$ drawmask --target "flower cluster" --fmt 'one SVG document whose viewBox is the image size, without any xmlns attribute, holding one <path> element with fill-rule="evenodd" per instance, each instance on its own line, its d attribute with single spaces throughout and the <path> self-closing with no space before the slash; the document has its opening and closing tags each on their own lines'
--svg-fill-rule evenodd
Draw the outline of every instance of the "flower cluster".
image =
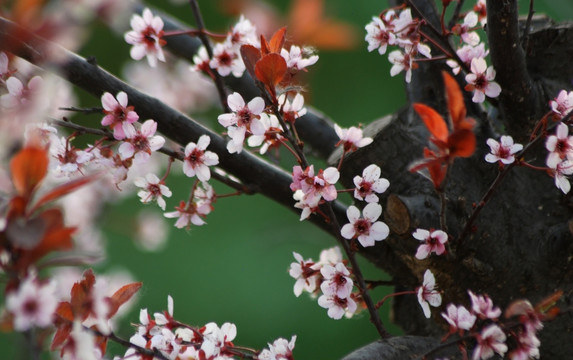
<svg viewBox="0 0 573 360">
<path fill-rule="evenodd" d="M 319 290 L 323 293 L 318 299 L 318 304 L 322 307 L 328 310 L 328 316 L 334 319 L 341 319 L 343 316 L 350 317 L 357 311 L 357 300 L 359 296 L 353 292 L 354 281 L 351 276 L 351 270 L 345 265 L 339 248 L 335 247 L 321 252 L 319 261 L 315 262 L 311 259 L 304 260 L 302 256 L 295 252 L 293 254 L 295 258 L 296 262 L 291 263 L 289 271 L 290 276 L 296 279 L 294 287 L 294 294 L 298 297 L 304 291 L 310 293 L 313 297 L 317 295 Z"/>
<path fill-rule="evenodd" d="M 294 193 L 294 198 L 299 202 L 294 206 L 302 209 L 301 220 L 306 219 L 313 212 L 318 211 L 318 207 L 322 201 L 334 201 L 337 197 L 337 192 L 335 185 L 338 180 L 340 175 L 338 170 L 334 167 L 330 167 L 324 170 L 320 169 L 316 176 L 313 164 L 303 170 L 299 165 L 293 167 L 293 181 L 290 186 L 291 189 Z"/>
<path fill-rule="evenodd" d="M 163 20 L 158 16 L 154 16 L 150 10 L 147 8 L 142 11 L 142 16 L 135 14 L 132 16 L 130 25 L 132 30 L 126 33 L 124 37 L 126 42 L 132 46 L 130 53 L 131 57 L 135 60 L 140 60 L 144 57 L 146 57 L 150 66 L 155 68 L 158 60 L 165 62 L 165 56 L 161 47 L 166 43 L 163 38 L 164 34 L 163 29 Z"/>
</svg>

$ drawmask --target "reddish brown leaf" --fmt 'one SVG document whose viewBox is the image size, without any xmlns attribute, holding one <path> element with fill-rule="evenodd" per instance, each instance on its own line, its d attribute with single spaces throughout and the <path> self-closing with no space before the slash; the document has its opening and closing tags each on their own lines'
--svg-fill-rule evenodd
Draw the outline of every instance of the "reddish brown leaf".
<svg viewBox="0 0 573 360">
<path fill-rule="evenodd" d="M 274 97 L 276 93 L 275 87 L 283 78 L 287 72 L 287 66 L 286 62 L 282 56 L 276 53 L 272 53 L 262 57 L 256 64 L 255 71 L 256 78 L 266 85 L 269 91 L 272 95 Z"/>
<path fill-rule="evenodd" d="M 241 46 L 240 50 L 241 56 L 247 70 L 253 79 L 255 78 L 255 66 L 257 62 L 261 58 L 261 54 L 260 50 L 255 47 L 251 45 L 246 44 Z"/>
<path fill-rule="evenodd" d="M 419 103 L 415 103 L 413 106 L 415 110 L 419 115 L 432 135 L 437 139 L 444 143 L 447 143 L 448 133 L 448 129 L 446 124 L 443 118 L 432 108 L 426 105 Z"/>
<path fill-rule="evenodd" d="M 473 131 L 469 130 L 459 130 L 452 133 L 448 139 L 449 148 L 451 157 L 469 157 L 474 153 L 476 145 L 476 139 Z"/>
<path fill-rule="evenodd" d="M 269 49 L 271 53 L 276 53 L 280 54 L 280 53 L 285 41 L 285 36 L 287 28 L 285 27 L 280 28 L 282 29 L 277 30 L 273 36 L 272 37 L 269 43 Z"/>
<path fill-rule="evenodd" d="M 19 195 L 21 195 L 26 198 L 29 198 L 34 190 L 41 182 L 44 178 L 47 172 L 49 160 L 47 150 L 39 147 L 30 146 L 23 149 L 12 158 L 10 165 L 13 183 Z"/>
<path fill-rule="evenodd" d="M 270 46 L 263 35 L 260 35 L 260 41 L 261 49 L 260 51 L 262 56 L 266 55 L 270 53 Z"/>
<path fill-rule="evenodd" d="M 74 284 L 71 291 L 71 307 L 75 318 L 79 318 L 84 319 L 88 316 L 91 310 L 89 305 L 91 301 L 91 293 L 96 280 L 94 275 L 92 269 L 87 269 L 84 273 L 82 279 Z"/>
<path fill-rule="evenodd" d="M 56 322 L 57 330 L 55 334 L 50 348 L 52 351 L 62 346 L 68 338 L 71 331 L 74 318 L 71 306 L 69 302 L 60 302 L 55 312 L 56 316 Z"/>
<path fill-rule="evenodd" d="M 53 189 L 46 194 L 41 197 L 34 206 L 34 208 L 30 211 L 32 212 L 37 209 L 49 202 L 64 196 L 89 183 L 99 178 L 99 175 L 92 175 L 90 176 L 85 176 L 71 181 L 61 185 Z"/>
<path fill-rule="evenodd" d="M 126 285 L 122 287 L 113 294 L 111 298 L 111 304 L 110 311 L 107 318 L 112 318 L 121 306 L 132 298 L 142 286 L 142 282 L 136 282 L 138 283 L 133 283 Z"/>
</svg>

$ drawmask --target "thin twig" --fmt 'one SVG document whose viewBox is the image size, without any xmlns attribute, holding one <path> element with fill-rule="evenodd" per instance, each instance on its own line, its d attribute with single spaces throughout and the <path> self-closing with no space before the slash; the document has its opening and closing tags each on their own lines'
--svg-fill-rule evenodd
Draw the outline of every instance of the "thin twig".
<svg viewBox="0 0 573 360">
<path fill-rule="evenodd" d="M 464 2 L 464 0 L 458 0 L 457 3 L 456 7 L 452 16 L 449 23 L 448 24 L 448 28 L 450 29 L 454 26 L 455 26 L 460 17 L 460 15 Z"/>
<path fill-rule="evenodd" d="M 59 110 L 75 112 L 83 113 L 85 114 L 102 113 L 104 108 L 100 107 L 84 108 L 70 107 L 60 107 Z"/>
<path fill-rule="evenodd" d="M 194 15 L 197 26 L 198 36 L 205 47 L 210 59 L 214 58 L 213 57 L 213 50 L 210 41 L 205 32 L 205 26 L 199 7 L 197 0 L 190 0 L 190 4 Z M 213 71 L 213 76 L 220 100 L 221 104 L 223 108 L 225 113 L 232 112 L 227 103 L 227 94 L 223 80 L 219 73 L 217 71 Z"/>
<path fill-rule="evenodd" d="M 525 28 L 522 37 L 521 42 L 522 48 L 526 51 L 528 47 L 529 43 L 529 37 L 531 24 L 533 16 L 535 12 L 534 7 L 534 0 L 530 0 L 529 5 L 529 10 L 527 19 L 525 24 Z"/>
</svg>

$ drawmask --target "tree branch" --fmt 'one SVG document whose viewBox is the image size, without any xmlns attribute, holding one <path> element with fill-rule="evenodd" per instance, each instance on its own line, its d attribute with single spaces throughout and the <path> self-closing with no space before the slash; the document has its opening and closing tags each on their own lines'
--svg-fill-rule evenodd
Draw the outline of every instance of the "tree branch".
<svg viewBox="0 0 573 360">
<path fill-rule="evenodd" d="M 247 151 L 237 154 L 229 154 L 226 148 L 226 142 L 221 136 L 202 126 L 190 118 L 166 105 L 157 99 L 140 92 L 89 61 L 59 46 L 38 37 L 8 20 L 0 16 L 0 50 L 11 52 L 38 66 L 55 71 L 72 83 L 99 98 L 104 92 L 116 93 L 122 91 L 127 93 L 130 104 L 134 106 L 141 118 L 151 118 L 157 121 L 159 131 L 167 137 L 180 144 L 184 145 L 190 142 L 196 142 L 201 135 L 207 135 L 212 139 L 208 149 L 218 154 L 221 168 L 240 179 L 243 183 L 262 194 L 296 212 L 289 184 L 293 181 L 291 175 L 278 167 L 268 163 Z M 312 216 L 310 220 L 322 229 L 332 233 L 330 225 L 325 223 L 321 216 Z M 345 219 L 345 207 L 336 201 L 333 205 L 336 216 L 340 219 Z M 51 59 L 58 59 L 57 63 Z"/>
</svg>

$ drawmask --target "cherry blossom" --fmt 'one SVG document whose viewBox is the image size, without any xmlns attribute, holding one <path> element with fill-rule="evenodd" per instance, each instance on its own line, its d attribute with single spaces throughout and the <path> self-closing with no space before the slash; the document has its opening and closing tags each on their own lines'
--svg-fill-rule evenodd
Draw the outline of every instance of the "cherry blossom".
<svg viewBox="0 0 573 360">
<path fill-rule="evenodd" d="M 507 352 L 508 348 L 505 343 L 506 339 L 506 335 L 500 327 L 494 324 L 492 324 L 482 330 L 481 334 L 477 335 L 477 344 L 472 355 L 472 360 L 483 360 L 491 358 L 497 353 L 502 357 Z"/>
<path fill-rule="evenodd" d="M 50 148 L 50 153 L 56 160 L 54 169 L 56 174 L 62 176 L 71 176 L 81 172 L 87 163 L 91 161 L 94 157 L 94 153 L 75 148 L 71 143 L 70 139 L 62 137 L 62 138 L 53 137 Z"/>
<path fill-rule="evenodd" d="M 299 220 L 302 221 L 306 219 L 314 212 L 318 211 L 318 203 L 308 203 L 305 197 L 304 193 L 300 188 L 293 193 L 293 198 L 296 202 L 294 205 L 294 207 L 302 210 Z"/>
<path fill-rule="evenodd" d="M 426 318 L 430 318 L 431 316 L 430 306 L 437 307 L 441 305 L 442 300 L 440 292 L 435 289 L 436 287 L 435 278 L 431 271 L 427 269 L 424 274 L 424 277 L 422 286 L 418 287 L 417 290 L 418 301 L 423 310 L 424 314 Z"/>
<path fill-rule="evenodd" d="M 226 43 L 217 43 L 213 49 L 213 56 L 209 64 L 211 68 L 216 69 L 218 73 L 222 76 L 226 76 L 231 74 L 235 77 L 241 77 L 245 70 L 245 66 L 242 60 L 235 50 L 232 46 Z"/>
<path fill-rule="evenodd" d="M 321 285 L 322 292 L 326 295 L 335 295 L 341 298 L 348 298 L 352 292 L 353 286 L 353 281 L 350 277 L 350 272 L 341 261 L 334 266 L 327 264 L 322 266 L 319 272 L 323 275 L 324 279 Z"/>
<path fill-rule="evenodd" d="M 265 113 L 260 113 L 260 120 L 261 124 L 265 127 L 265 131 L 263 135 L 253 135 L 248 138 L 247 142 L 250 147 L 254 147 L 261 146 L 259 153 L 262 155 L 266 153 L 269 148 L 278 148 L 282 143 L 285 139 L 283 135 L 283 131 L 282 127 L 279 122 L 278 118 L 274 114 L 268 115 Z"/>
<path fill-rule="evenodd" d="M 299 253 L 292 252 L 296 262 L 291 263 L 289 271 L 289 275 L 296 280 L 293 291 L 296 297 L 299 297 L 304 290 L 312 294 L 316 290 L 319 279 L 320 269 L 320 265 L 314 263 L 312 259 L 304 260 Z"/>
<path fill-rule="evenodd" d="M 390 70 L 390 75 L 393 77 L 400 73 L 400 72 L 405 71 L 406 73 L 405 80 L 408 84 L 411 82 L 412 70 L 414 64 L 412 56 L 407 52 L 405 53 L 399 50 L 395 50 L 389 53 L 388 59 L 393 65 Z"/>
<path fill-rule="evenodd" d="M 138 187 L 143 188 L 137 193 L 142 203 L 148 203 L 152 201 L 156 201 L 159 206 L 162 210 L 165 210 L 166 203 L 162 196 L 171 197 L 172 193 L 168 187 L 164 184 L 163 180 L 160 180 L 154 173 L 150 173 L 145 176 L 145 178 L 139 177 L 134 180 L 134 184 Z"/>
<path fill-rule="evenodd" d="M 295 346 L 297 336 L 292 336 L 290 342 L 283 338 L 280 338 L 274 341 L 273 344 L 267 344 L 269 345 L 268 349 L 263 349 L 259 355 L 258 354 L 258 359 L 263 360 L 294 360 L 292 353 Z"/>
<path fill-rule="evenodd" d="M 249 44 L 255 46 L 261 43 L 258 38 L 255 25 L 254 26 L 250 20 L 245 18 L 244 15 L 241 15 L 239 20 L 234 26 L 231 31 L 227 36 L 226 41 L 234 46 L 238 50 L 242 44 Z"/>
<path fill-rule="evenodd" d="M 377 203 L 369 203 L 362 211 L 363 217 L 361 217 L 360 210 L 354 206 L 349 206 L 347 210 L 347 216 L 350 222 L 342 227 L 341 234 L 344 238 L 349 239 L 357 238 L 360 243 L 363 247 L 374 246 L 375 242 L 383 240 L 389 235 L 389 228 L 383 221 L 376 221 L 382 213 L 382 206 Z"/>
<path fill-rule="evenodd" d="M 311 52 L 307 49 L 302 49 L 298 46 L 292 44 L 288 52 L 285 48 L 281 49 L 281 55 L 287 63 L 287 67 L 292 71 L 299 71 L 305 69 L 305 68 L 314 64 L 318 61 L 319 57 L 318 55 L 311 55 L 308 57 L 304 57 Z"/>
<path fill-rule="evenodd" d="M 556 98 L 550 101 L 550 106 L 554 114 L 556 114 L 559 119 L 567 115 L 573 108 L 573 91 L 569 92 L 565 90 L 561 90 Z"/>
<path fill-rule="evenodd" d="M 468 290 L 472 305 L 472 312 L 482 319 L 497 319 L 501 315 L 501 311 L 498 307 L 494 307 L 491 299 L 487 295 L 483 296 L 474 294 L 472 291 Z"/>
<path fill-rule="evenodd" d="M 228 135 L 231 137 L 231 141 L 227 144 L 227 148 L 230 153 L 241 153 L 244 140 L 247 134 L 258 135 L 260 136 L 265 134 L 265 128 L 260 119 L 260 115 L 263 111 L 265 107 L 264 100 L 260 97 L 254 97 L 247 105 L 240 93 L 235 93 L 229 95 L 227 100 L 229 108 L 234 112 L 219 115 L 218 120 L 220 124 L 227 128 Z"/>
<path fill-rule="evenodd" d="M 374 193 L 382 193 L 386 191 L 390 184 L 388 180 L 384 178 L 380 178 L 381 170 L 377 165 L 372 164 L 363 169 L 362 177 L 357 175 L 352 179 L 356 187 L 354 191 L 354 198 L 370 203 L 379 201 L 378 196 Z"/>
<path fill-rule="evenodd" d="M 487 67 L 486 61 L 482 58 L 474 58 L 471 62 L 471 73 L 466 75 L 465 79 L 468 84 L 465 88 L 468 91 L 474 91 L 472 101 L 476 103 L 481 103 L 485 101 L 485 96 L 493 98 L 497 97 L 501 92 L 501 87 L 497 83 L 493 81 L 495 78 L 495 71 L 492 66 Z"/>
<path fill-rule="evenodd" d="M 448 234 L 441 230 L 436 230 L 430 231 L 423 229 L 416 229 L 412 236 L 419 241 L 424 242 L 418 248 L 415 257 L 420 260 L 425 259 L 433 252 L 437 255 L 441 255 L 446 251 L 445 244 L 448 240 Z"/>
<path fill-rule="evenodd" d="M 217 154 L 210 151 L 206 151 L 206 149 L 210 143 L 210 137 L 207 135 L 202 135 L 196 143 L 191 142 L 185 146 L 185 157 L 183 161 L 183 172 L 189 177 L 193 177 L 196 175 L 200 181 L 208 181 L 211 175 L 210 173 L 209 166 L 213 166 L 219 164 L 219 159 Z"/>
<path fill-rule="evenodd" d="M 33 276 L 29 276 L 22 281 L 16 290 L 7 293 L 6 298 L 6 309 L 13 317 L 13 326 L 16 331 L 25 331 L 35 327 L 46 327 L 51 325 L 53 316 L 58 304 L 58 300 L 55 295 L 57 285 L 53 282 L 45 283 L 41 283 Z"/>
<path fill-rule="evenodd" d="M 475 31 L 471 31 L 478 25 L 478 14 L 470 10 L 466 15 L 462 24 L 455 25 L 452 29 L 452 32 L 456 35 L 460 36 L 462 40 L 466 43 L 471 46 L 477 46 L 480 42 L 480 37 Z"/>
<path fill-rule="evenodd" d="M 477 13 L 481 26 L 485 26 L 487 22 L 486 0 L 477 0 L 476 6 L 475 4 L 473 8 L 473 10 Z"/>
<path fill-rule="evenodd" d="M 141 164 L 147 162 L 153 152 L 159 150 L 165 144 L 165 139 L 161 136 L 155 135 L 157 128 L 157 123 L 152 120 L 147 120 L 142 125 L 140 129 L 133 132 L 131 130 L 136 128 L 124 127 L 126 137 L 120 146 L 118 152 L 122 160 L 133 158 L 134 164 Z"/>
<path fill-rule="evenodd" d="M 210 62 L 211 60 L 205 46 L 201 46 L 197 51 L 197 52 L 193 57 L 193 64 L 190 69 L 194 71 L 200 72 L 199 71 L 209 74 L 210 72 Z"/>
<path fill-rule="evenodd" d="M 450 333 L 452 334 L 464 330 L 469 331 L 474 325 L 476 320 L 476 316 L 470 313 L 464 306 L 457 306 L 451 303 L 446 309 L 447 313 L 441 313 L 441 315 L 450 325 Z"/>
<path fill-rule="evenodd" d="M 366 146 L 372 143 L 373 139 L 369 137 L 364 137 L 362 129 L 353 126 L 349 128 L 342 128 L 338 125 L 334 124 L 335 131 L 338 136 L 341 140 L 335 145 L 338 146 L 342 144 L 345 152 L 354 151 L 358 149 Z"/>
<path fill-rule="evenodd" d="M 517 300 L 508 306 L 505 312 L 505 317 L 508 318 L 512 317 L 517 316 L 521 324 L 523 325 L 526 332 L 534 333 L 539 330 L 543 329 L 543 314 L 536 310 L 530 302 L 526 300 Z"/>
<path fill-rule="evenodd" d="M 520 333 L 515 339 L 517 343 L 515 347 L 508 355 L 509 359 L 514 360 L 520 360 L 539 359 L 540 355 L 539 349 L 540 345 L 539 339 L 532 333 L 527 332 L 525 333 Z"/>
<path fill-rule="evenodd" d="M 320 251 L 319 260 L 318 264 L 324 265 L 328 264 L 333 265 L 343 261 L 342 253 L 340 247 L 336 246 L 331 248 Z"/>
<path fill-rule="evenodd" d="M 368 51 L 371 52 L 376 49 L 378 49 L 379 54 L 384 55 L 387 50 L 387 46 L 396 44 L 396 36 L 393 32 L 386 28 L 386 26 L 382 20 L 378 17 L 373 17 L 372 21 L 368 24 L 367 24 L 365 28 L 367 32 L 365 39 L 368 43 Z"/>
<path fill-rule="evenodd" d="M 6 81 L 6 87 L 8 92 L 0 97 L 0 102 L 4 108 L 11 110 L 12 109 L 21 108 L 23 109 L 27 107 L 32 103 L 34 95 L 39 93 L 43 84 L 43 79 L 39 76 L 33 76 L 25 86 L 17 77 L 11 76 Z"/>
<path fill-rule="evenodd" d="M 568 136 L 568 126 L 563 123 L 559 123 L 556 131 L 556 135 L 552 135 L 547 138 L 545 145 L 546 149 L 550 152 L 547 158 L 546 162 L 548 166 L 554 168 L 556 164 L 560 162 L 564 159 L 573 160 L 573 136 Z"/>
<path fill-rule="evenodd" d="M 130 23 L 132 30 L 125 34 L 124 39 L 128 44 L 133 45 L 130 51 L 130 56 L 135 60 L 141 60 L 145 55 L 150 66 L 154 68 L 157 64 L 157 60 L 165 62 L 165 58 L 162 47 L 165 43 L 163 36 L 163 20 L 158 16 L 154 16 L 150 10 L 147 8 L 143 10 L 142 16 L 135 14 L 132 17 Z"/>
<path fill-rule="evenodd" d="M 322 307 L 328 309 L 327 313 L 329 317 L 336 320 L 341 319 L 343 315 L 351 316 L 357 309 L 357 305 L 355 301 L 350 297 L 345 298 L 341 298 L 336 295 L 325 295 L 320 296 L 318 300 L 318 304 Z"/>
<path fill-rule="evenodd" d="M 467 66 L 470 67 L 471 65 L 471 61 L 475 58 L 485 58 L 489 53 L 489 51 L 485 49 L 484 43 L 480 43 L 476 46 L 472 46 L 467 44 L 455 51 L 461 61 Z M 448 60 L 447 63 L 452 69 L 452 72 L 457 75 L 461 71 L 461 67 L 456 60 Z"/>
<path fill-rule="evenodd" d="M 113 130 L 115 140 L 123 140 L 127 136 L 126 134 L 135 132 L 132 124 L 137 121 L 138 121 L 139 117 L 135 111 L 133 111 L 133 106 L 128 106 L 128 96 L 124 91 L 118 93 L 116 97 L 107 92 L 103 94 L 101 99 L 105 115 L 101 122 L 101 125 L 106 126 L 110 126 Z"/>
<path fill-rule="evenodd" d="M 556 164 L 550 164 L 556 166 L 550 166 L 551 175 L 555 178 L 555 184 L 563 193 L 567 194 L 570 190 L 571 186 L 567 177 L 565 176 L 573 174 L 573 162 L 568 160 L 564 160 Z"/>
<path fill-rule="evenodd" d="M 516 143 L 515 145 L 512 136 L 502 135 L 499 143 L 495 140 L 491 138 L 487 139 L 487 144 L 490 148 L 490 153 L 485 156 L 485 160 L 490 163 L 495 163 L 499 161 L 503 164 L 507 165 L 512 163 L 516 160 L 514 154 L 522 150 L 524 145 Z"/>
<path fill-rule="evenodd" d="M 290 187 L 292 191 L 302 190 L 304 194 L 301 200 L 309 207 L 316 207 L 322 198 L 327 201 L 334 201 L 337 197 L 337 192 L 334 184 L 338 181 L 340 175 L 337 169 L 333 167 L 330 167 L 324 170 L 321 169 L 315 177 L 314 172 L 314 168 L 312 164 L 303 171 L 300 166 L 293 167 L 293 183 L 291 183 Z"/>
<path fill-rule="evenodd" d="M 297 93 L 292 100 L 292 102 L 287 98 L 285 94 L 280 95 L 278 100 L 279 104 L 282 104 L 281 112 L 282 112 L 284 120 L 287 122 L 294 123 L 296 119 L 305 115 L 307 110 L 304 106 L 304 99 L 303 94 Z"/>
<path fill-rule="evenodd" d="M 192 202 L 188 203 L 181 201 L 179 206 L 175 207 L 176 211 L 172 212 L 165 213 L 164 216 L 168 218 L 178 218 L 174 226 L 178 228 L 183 228 L 188 227 L 192 224 L 200 226 L 206 223 L 201 217 L 207 215 L 204 213 L 200 213 L 196 203 Z"/>
</svg>

